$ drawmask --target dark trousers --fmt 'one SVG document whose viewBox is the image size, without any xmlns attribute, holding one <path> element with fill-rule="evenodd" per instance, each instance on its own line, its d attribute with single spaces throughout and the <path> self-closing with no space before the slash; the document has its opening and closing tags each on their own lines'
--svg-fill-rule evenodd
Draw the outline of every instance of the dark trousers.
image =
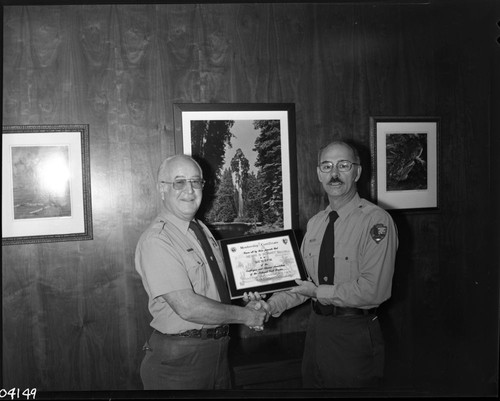
<svg viewBox="0 0 500 401">
<path fill-rule="evenodd" d="M 141 364 L 140 373 L 145 390 L 157 390 L 174 389 L 178 390 L 193 389 L 229 389 L 231 385 L 230 374 L 228 362 L 228 348 L 229 340 L 228 336 L 217 339 L 204 339 L 163 335 L 155 330 L 145 346 L 146 354 Z"/>
<path fill-rule="evenodd" d="M 307 329 L 302 367 L 303 386 L 307 388 L 340 388 L 369 387 L 376 386 L 382 377 L 384 365 L 384 344 L 379 322 L 376 315 L 322 316 L 312 311 Z"/>
</svg>

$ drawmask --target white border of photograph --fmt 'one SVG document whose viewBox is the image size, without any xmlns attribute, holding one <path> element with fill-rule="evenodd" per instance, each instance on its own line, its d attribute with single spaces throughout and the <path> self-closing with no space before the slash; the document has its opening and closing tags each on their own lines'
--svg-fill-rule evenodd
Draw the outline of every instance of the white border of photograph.
<svg viewBox="0 0 500 401">
<path fill-rule="evenodd" d="M 439 118 L 435 117 L 370 117 L 372 164 L 373 168 L 372 175 L 372 197 L 376 200 L 377 204 L 385 209 L 438 209 L 439 145 Z M 414 190 L 387 190 L 387 146 L 386 139 L 388 134 L 426 134 L 427 140 L 426 168 L 427 172 L 427 188 Z"/>
<path fill-rule="evenodd" d="M 280 120 L 280 134 L 282 173 L 283 209 L 283 229 L 289 229 L 296 228 L 298 224 L 298 214 L 296 200 L 297 196 L 296 177 L 295 123 L 295 105 L 290 103 L 282 104 L 174 104 L 174 114 L 176 133 L 176 151 L 191 155 L 191 122 L 202 120 L 232 120 L 236 121 L 241 120 L 249 121 L 254 120 Z"/>
<path fill-rule="evenodd" d="M 2 141 L 2 245 L 92 239 L 92 223 L 90 191 L 90 178 L 88 125 L 48 125 L 44 126 L 3 126 Z M 71 214 L 67 216 L 16 219 L 14 211 L 14 191 L 12 149 L 27 146 L 31 147 L 56 146 L 69 147 L 69 198 L 71 202 Z M 43 179 L 48 182 L 56 178 L 46 177 Z"/>
</svg>

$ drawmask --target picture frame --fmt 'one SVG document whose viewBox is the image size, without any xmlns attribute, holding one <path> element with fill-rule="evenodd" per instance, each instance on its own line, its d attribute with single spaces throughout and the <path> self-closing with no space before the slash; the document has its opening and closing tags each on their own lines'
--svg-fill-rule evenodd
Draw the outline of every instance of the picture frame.
<svg viewBox="0 0 500 401">
<path fill-rule="evenodd" d="M 174 104 L 175 148 L 177 154 L 182 153 L 190 155 L 201 165 L 206 182 L 203 194 L 203 201 L 197 216 L 207 224 L 217 239 L 296 228 L 298 224 L 295 123 L 295 105 L 291 103 L 272 103 L 188 104 Z"/>
<path fill-rule="evenodd" d="M 307 274 L 295 235 L 293 230 L 282 230 L 276 232 L 239 237 L 235 237 L 219 240 L 226 268 L 229 290 L 231 299 L 242 298 L 245 292 L 257 292 L 264 294 L 289 289 L 297 285 L 295 279 L 307 280 Z"/>
<path fill-rule="evenodd" d="M 76 124 L 58 125 L 4 125 L 2 129 L 2 245 L 28 244 L 35 243 L 89 240 L 93 239 L 92 221 L 89 137 L 89 126 Z"/>
<path fill-rule="evenodd" d="M 372 161 L 371 195 L 378 205 L 387 210 L 415 210 L 419 209 L 432 210 L 439 210 L 439 141 L 440 117 L 384 117 L 372 116 L 370 120 L 370 142 Z"/>
</svg>

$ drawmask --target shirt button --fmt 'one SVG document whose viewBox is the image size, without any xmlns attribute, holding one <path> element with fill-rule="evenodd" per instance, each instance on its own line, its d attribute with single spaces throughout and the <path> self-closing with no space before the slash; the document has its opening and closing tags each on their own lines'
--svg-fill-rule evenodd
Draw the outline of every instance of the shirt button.
<svg viewBox="0 0 500 401">
<path fill-rule="evenodd" d="M 328 278 L 327 276 L 324 276 L 323 279 L 325 282 L 329 279 Z"/>
</svg>

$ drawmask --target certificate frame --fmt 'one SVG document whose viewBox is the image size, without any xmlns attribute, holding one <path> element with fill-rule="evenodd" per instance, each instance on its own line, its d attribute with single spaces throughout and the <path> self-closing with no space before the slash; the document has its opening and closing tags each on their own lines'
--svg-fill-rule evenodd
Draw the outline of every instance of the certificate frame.
<svg viewBox="0 0 500 401">
<path fill-rule="evenodd" d="M 419 116 L 405 117 L 385 117 L 375 116 L 370 118 L 370 138 L 372 166 L 371 189 L 371 195 L 378 205 L 388 210 L 405 210 L 409 211 L 420 210 L 439 210 L 439 144 L 440 118 Z"/>
<path fill-rule="evenodd" d="M 297 229 L 299 220 L 298 211 L 295 123 L 295 103 L 175 103 L 173 107 L 175 134 L 175 152 L 190 155 L 200 164 L 206 182 L 203 192 L 203 201 L 197 214 L 207 225 L 218 240 L 248 234 L 255 234 L 286 229 Z"/>
<path fill-rule="evenodd" d="M 89 125 L 60 124 L 56 125 L 3 125 L 2 133 L 2 245 L 9 245 L 84 240 L 93 240 L 90 176 L 89 133 Z"/>
<path fill-rule="evenodd" d="M 295 235 L 294 231 L 290 229 L 268 233 L 229 238 L 219 240 L 226 268 L 231 299 L 242 298 L 245 292 L 258 292 L 262 294 L 285 290 L 289 289 L 297 285 L 295 279 L 306 280 L 308 276 Z M 277 262 L 281 264 L 272 264 Z"/>
</svg>

